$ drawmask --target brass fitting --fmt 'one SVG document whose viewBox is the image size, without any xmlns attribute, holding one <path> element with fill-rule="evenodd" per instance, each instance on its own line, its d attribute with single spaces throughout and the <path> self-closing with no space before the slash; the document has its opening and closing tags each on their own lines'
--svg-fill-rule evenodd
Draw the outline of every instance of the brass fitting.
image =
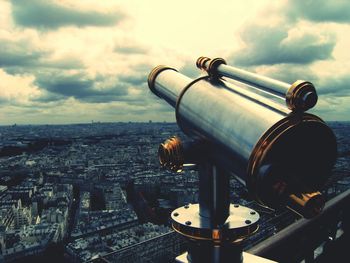
<svg viewBox="0 0 350 263">
<path fill-rule="evenodd" d="M 196 66 L 200 69 L 206 71 L 210 76 L 214 77 L 218 75 L 217 73 L 217 69 L 219 65 L 224 64 L 226 64 L 226 61 L 222 58 L 217 58 L 211 59 L 207 57 L 199 57 L 196 62 Z"/>
<path fill-rule="evenodd" d="M 184 155 L 184 151 L 182 143 L 179 137 L 173 136 L 165 141 L 165 142 L 159 145 L 158 152 L 159 161 L 161 165 L 162 166 L 172 171 L 179 172 L 183 170 L 184 161 L 185 161 Z"/>
<path fill-rule="evenodd" d="M 202 70 L 207 70 L 206 66 L 206 62 L 210 61 L 211 59 L 207 57 L 202 56 L 198 58 L 196 62 L 197 69 L 198 68 Z"/>
<path fill-rule="evenodd" d="M 156 78 L 158 74 L 165 70 L 171 70 L 178 71 L 175 69 L 167 66 L 161 65 L 159 65 L 154 68 L 153 69 L 148 76 L 148 85 L 150 89 L 153 93 L 158 94 L 156 90 L 155 91 L 154 83 Z"/>
<path fill-rule="evenodd" d="M 292 84 L 288 90 L 286 94 L 286 103 L 288 108 L 293 111 L 297 110 L 301 111 L 305 111 L 315 106 L 317 102 L 318 98 L 315 88 L 313 84 L 307 81 L 299 80 L 298 80 Z"/>
<path fill-rule="evenodd" d="M 290 194 L 287 202 L 287 206 L 294 211 L 303 216 L 306 218 L 311 218 L 316 216 L 321 213 L 324 207 L 325 203 L 325 201 L 321 193 L 317 191 L 317 192 L 302 193 L 298 193 Z"/>
</svg>

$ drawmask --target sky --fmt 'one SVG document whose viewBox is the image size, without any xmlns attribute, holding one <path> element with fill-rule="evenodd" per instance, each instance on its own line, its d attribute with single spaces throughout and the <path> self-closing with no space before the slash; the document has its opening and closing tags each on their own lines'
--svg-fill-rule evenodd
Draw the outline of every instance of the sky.
<svg viewBox="0 0 350 263">
<path fill-rule="evenodd" d="M 173 1 L 161 0 L 12 0 L 0 0 L 0 125 L 16 124 L 50 124 L 127 121 L 175 121 L 175 113 L 171 107 L 151 93 L 147 86 L 147 77 L 152 68 L 160 64 L 174 67 L 184 74 L 193 78 L 201 74 L 195 67 L 195 61 L 199 56 L 222 57 L 231 65 L 291 83 L 299 79 L 311 81 L 315 86 L 319 95 L 318 105 L 312 112 L 327 120 L 350 121 L 350 51 L 350 0 L 304 0 L 284 1 L 262 0 L 218 0 L 214 1 L 182 0 Z"/>
</svg>

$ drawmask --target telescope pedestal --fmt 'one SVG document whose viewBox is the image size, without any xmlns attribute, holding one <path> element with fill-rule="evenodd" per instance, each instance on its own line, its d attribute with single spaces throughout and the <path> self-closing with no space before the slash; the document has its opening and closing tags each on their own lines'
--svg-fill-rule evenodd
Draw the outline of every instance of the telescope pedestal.
<svg viewBox="0 0 350 263">
<path fill-rule="evenodd" d="M 257 231 L 258 227 L 259 214 L 255 211 L 249 208 L 235 204 L 230 204 L 229 195 L 229 175 L 214 165 L 203 163 L 199 165 L 199 204 L 189 204 L 174 210 L 171 215 L 173 229 L 190 240 L 189 241 L 188 252 L 186 258 L 187 261 L 179 261 L 177 262 L 202 263 L 242 263 L 243 261 L 241 242 L 246 238 Z"/>
</svg>

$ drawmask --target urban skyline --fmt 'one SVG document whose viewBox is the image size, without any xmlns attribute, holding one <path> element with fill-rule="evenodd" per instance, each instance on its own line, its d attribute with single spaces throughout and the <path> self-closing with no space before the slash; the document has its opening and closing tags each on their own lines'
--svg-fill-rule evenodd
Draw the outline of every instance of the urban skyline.
<svg viewBox="0 0 350 263">
<path fill-rule="evenodd" d="M 194 170 L 189 170 L 179 173 L 173 173 L 160 167 L 157 157 L 158 144 L 173 134 L 186 139 L 175 123 L 91 123 L 72 125 L 34 125 L 0 126 L 0 261 L 9 262 L 81 262 L 98 260 L 103 257 L 110 262 L 143 262 L 144 258 L 152 262 L 172 262 L 177 255 L 185 250 L 185 241 L 170 227 L 169 214 L 176 208 L 185 204 L 198 202 L 198 173 Z M 297 215 L 285 209 L 274 211 L 258 205 L 247 193 L 244 187 L 231 176 L 230 181 L 230 199 L 232 203 L 238 203 L 256 210 L 261 215 L 260 230 L 245 242 L 246 249 L 258 243 L 299 219 Z M 336 134 L 339 146 L 337 162 L 333 171 L 332 180 L 323 191 L 324 196 L 329 199 L 348 189 L 350 185 L 349 175 L 350 165 L 348 150 L 350 146 L 349 133 L 350 123 L 332 122 L 329 124 Z"/>
</svg>

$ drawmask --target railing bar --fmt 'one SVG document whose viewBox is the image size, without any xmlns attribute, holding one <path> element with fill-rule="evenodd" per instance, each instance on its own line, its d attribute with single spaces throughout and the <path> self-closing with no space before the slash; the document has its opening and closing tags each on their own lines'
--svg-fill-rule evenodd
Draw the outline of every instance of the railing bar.
<svg viewBox="0 0 350 263">
<path fill-rule="evenodd" d="M 301 219 L 289 226 L 264 241 L 261 242 L 247 251 L 250 253 L 260 256 L 263 256 L 267 254 L 271 251 L 283 246 L 288 240 L 292 239 L 299 233 L 310 226 L 315 225 L 323 219 L 330 215 L 332 215 L 333 211 L 338 210 L 339 206 L 343 205 L 350 201 L 350 189 L 342 193 L 328 201 L 325 206 L 324 211 L 318 216 L 312 219 Z"/>
</svg>

